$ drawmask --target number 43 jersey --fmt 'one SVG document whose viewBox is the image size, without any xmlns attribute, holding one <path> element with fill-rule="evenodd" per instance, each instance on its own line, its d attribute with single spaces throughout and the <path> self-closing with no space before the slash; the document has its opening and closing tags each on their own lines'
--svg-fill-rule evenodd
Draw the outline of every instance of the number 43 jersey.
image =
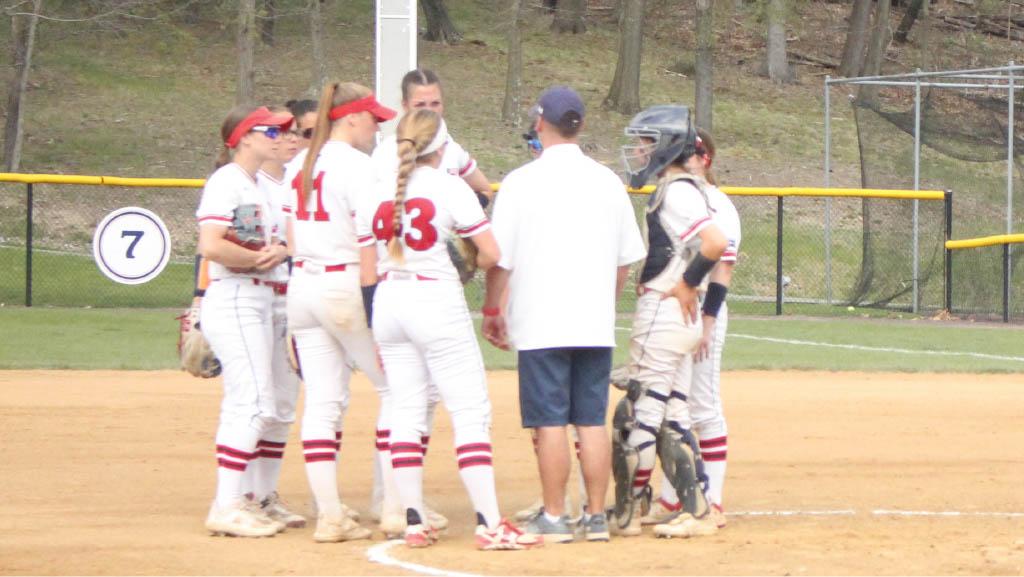
<svg viewBox="0 0 1024 577">
<path fill-rule="evenodd" d="M 312 190 L 304 191 L 301 164 L 292 165 L 286 177 L 291 189 L 291 201 L 282 208 L 293 219 L 295 260 L 309 261 L 323 266 L 359 263 L 359 249 L 357 245 L 354 219 L 357 206 L 372 196 L 375 178 L 373 166 L 369 156 L 342 141 L 328 141 L 323 145 L 312 172 Z M 304 202 L 298 202 L 304 196 Z"/>
<path fill-rule="evenodd" d="M 382 277 L 390 273 L 399 279 L 402 274 L 424 279 L 459 281 L 459 276 L 449 257 L 447 242 L 452 236 L 470 237 L 490 229 L 490 224 L 474 192 L 461 178 L 431 167 L 421 166 L 413 171 L 408 180 L 401 223 L 402 259 L 398 261 L 392 258 L 387 249 L 387 244 L 394 235 L 395 183 L 381 182 L 375 193 L 375 202 L 362 205 L 357 216 L 357 230 L 360 246 L 369 246 L 377 242 L 379 257 L 378 272 Z"/>
</svg>

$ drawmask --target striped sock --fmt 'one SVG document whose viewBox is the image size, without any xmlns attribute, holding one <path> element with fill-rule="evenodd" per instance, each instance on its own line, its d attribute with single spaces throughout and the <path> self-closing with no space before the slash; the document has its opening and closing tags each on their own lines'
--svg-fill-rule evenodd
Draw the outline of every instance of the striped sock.
<svg viewBox="0 0 1024 577">
<path fill-rule="evenodd" d="M 334 440 L 328 439 L 303 439 L 303 447 L 307 476 L 319 511 L 328 515 L 339 515 L 341 511 L 341 501 L 338 493 L 336 456 L 341 444 L 341 432 L 336 432 Z"/>
<path fill-rule="evenodd" d="M 426 519 L 422 496 L 423 464 L 422 443 L 390 442 L 391 461 L 394 479 L 397 486 L 398 495 L 404 509 L 414 509 L 419 515 L 422 520 Z"/>
<path fill-rule="evenodd" d="M 280 473 L 286 443 L 262 439 L 257 443 L 255 460 L 251 463 L 252 490 L 257 501 L 261 501 L 276 490 Z"/>
<path fill-rule="evenodd" d="M 483 517 L 488 529 L 494 529 L 500 521 L 500 515 L 496 495 L 491 443 L 485 442 L 463 444 L 457 447 L 456 452 L 460 475 L 469 495 L 475 511 Z"/>
<path fill-rule="evenodd" d="M 244 475 L 249 463 L 254 457 L 254 453 L 248 452 L 222 444 L 216 444 L 216 451 L 218 467 L 216 500 L 219 507 L 228 507 L 242 498 L 243 492 L 242 484 Z"/>
<path fill-rule="evenodd" d="M 708 479 L 708 497 L 711 502 L 718 505 L 722 505 L 724 483 L 726 470 L 727 452 L 727 435 L 700 441 L 701 454 L 704 461 L 704 469 Z"/>
</svg>

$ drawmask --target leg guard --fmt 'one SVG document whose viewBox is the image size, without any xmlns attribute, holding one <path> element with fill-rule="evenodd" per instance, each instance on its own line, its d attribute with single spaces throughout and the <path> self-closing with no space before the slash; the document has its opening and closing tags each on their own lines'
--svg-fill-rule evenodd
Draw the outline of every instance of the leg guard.
<svg viewBox="0 0 1024 577">
<path fill-rule="evenodd" d="M 707 480 L 696 437 L 688 429 L 674 428 L 662 428 L 658 436 L 657 448 L 665 477 L 670 480 L 676 492 L 683 511 L 689 513 L 699 520 L 710 513 L 710 507 L 705 495 Z"/>
<path fill-rule="evenodd" d="M 634 401 L 643 393 L 638 381 L 630 381 L 629 393 L 619 401 L 614 412 L 612 431 L 612 466 L 615 483 L 615 502 L 612 519 L 620 530 L 629 526 L 634 516 L 639 517 L 646 513 L 650 503 L 650 488 L 646 488 L 644 494 L 638 498 L 634 493 L 634 486 L 640 458 L 638 449 L 629 445 L 627 441 L 630 433 L 636 426 L 634 406 Z M 640 508 L 636 510 L 639 502 Z"/>
</svg>

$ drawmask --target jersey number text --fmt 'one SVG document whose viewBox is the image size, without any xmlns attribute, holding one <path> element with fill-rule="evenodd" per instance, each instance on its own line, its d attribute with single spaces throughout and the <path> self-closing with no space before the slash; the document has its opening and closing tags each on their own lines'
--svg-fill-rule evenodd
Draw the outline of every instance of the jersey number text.
<svg viewBox="0 0 1024 577">
<path fill-rule="evenodd" d="M 320 222 L 329 221 L 329 213 L 324 209 L 322 197 L 322 184 L 325 172 L 321 171 L 316 176 L 312 183 L 315 191 L 316 207 L 315 212 L 311 213 L 307 210 L 308 197 L 306 198 L 307 202 L 301 203 L 297 203 L 295 214 L 296 219 L 300 221 L 309 221 L 312 215 L 312 220 Z M 296 194 L 296 199 L 305 196 L 301 194 L 303 186 L 303 179 L 302 172 L 299 172 L 292 181 L 292 187 Z"/>
<path fill-rule="evenodd" d="M 405 213 L 412 216 L 410 226 L 419 233 L 417 237 L 406 231 L 402 238 L 409 248 L 418 251 L 424 251 L 430 249 L 436 242 L 438 238 L 438 232 L 431 222 L 436 214 L 435 205 L 427 198 L 414 198 L 405 202 Z M 389 242 L 393 236 L 394 201 L 387 201 L 380 204 L 373 218 L 373 229 L 374 235 L 379 241 Z"/>
</svg>

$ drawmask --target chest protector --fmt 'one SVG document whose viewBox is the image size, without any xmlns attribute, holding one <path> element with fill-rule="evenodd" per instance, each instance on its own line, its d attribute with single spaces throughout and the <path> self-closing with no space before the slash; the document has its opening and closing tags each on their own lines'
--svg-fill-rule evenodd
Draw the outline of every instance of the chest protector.
<svg viewBox="0 0 1024 577">
<path fill-rule="evenodd" d="M 660 214 L 665 196 L 670 185 L 678 181 L 686 181 L 693 185 L 700 193 L 706 205 L 710 208 L 705 190 L 705 180 L 694 175 L 683 173 L 660 179 L 656 191 L 651 195 L 645 214 L 647 234 L 648 253 L 640 273 L 639 283 L 644 284 L 658 276 L 668 265 L 675 254 L 673 242 L 660 220 Z"/>
</svg>

